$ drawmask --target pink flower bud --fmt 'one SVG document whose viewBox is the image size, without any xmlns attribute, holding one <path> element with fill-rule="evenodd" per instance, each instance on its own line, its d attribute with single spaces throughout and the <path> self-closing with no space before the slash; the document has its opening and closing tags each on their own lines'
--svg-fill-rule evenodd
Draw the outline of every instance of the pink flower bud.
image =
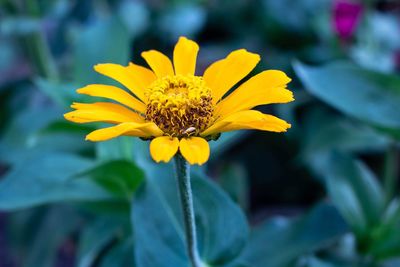
<svg viewBox="0 0 400 267">
<path fill-rule="evenodd" d="M 333 8 L 333 23 L 334 29 L 341 40 L 347 40 L 351 38 L 356 30 L 360 19 L 363 12 L 363 5 L 357 2 L 349 0 L 335 0 Z"/>
</svg>

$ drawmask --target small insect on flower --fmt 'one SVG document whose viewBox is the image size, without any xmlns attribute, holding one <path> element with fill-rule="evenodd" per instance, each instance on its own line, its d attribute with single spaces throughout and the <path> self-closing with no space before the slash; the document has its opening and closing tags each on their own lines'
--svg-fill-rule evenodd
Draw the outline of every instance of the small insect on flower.
<svg viewBox="0 0 400 267">
<path fill-rule="evenodd" d="M 167 56 L 154 50 L 141 53 L 151 69 L 131 63 L 127 66 L 112 64 L 98 64 L 93 68 L 98 72 L 119 82 L 131 92 L 112 86 L 99 84 L 92 84 L 77 90 L 78 93 L 112 100 L 119 103 L 103 102 L 89 103 L 73 103 L 71 107 L 75 110 L 64 115 L 66 119 L 77 123 L 104 122 L 114 124 L 110 127 L 96 130 L 87 135 L 86 139 L 92 141 L 102 141 L 124 135 L 151 139 L 150 148 L 151 155 L 156 162 L 167 162 L 179 151 L 190 164 L 203 164 L 208 160 L 210 152 L 208 141 L 216 138 L 220 133 L 244 129 L 252 129 L 277 132 L 283 132 L 290 128 L 290 124 L 274 116 L 250 109 L 260 105 L 276 103 L 286 103 L 294 100 L 292 92 L 285 87 L 291 81 L 284 72 L 276 70 L 264 71 L 244 82 L 235 90 L 226 96 L 227 92 L 252 71 L 260 60 L 258 55 L 242 49 L 230 53 L 227 57 L 212 64 L 207 68 L 202 76 L 195 76 L 195 67 L 199 46 L 193 41 L 181 36 L 175 47 L 173 54 L 173 64 Z"/>
</svg>

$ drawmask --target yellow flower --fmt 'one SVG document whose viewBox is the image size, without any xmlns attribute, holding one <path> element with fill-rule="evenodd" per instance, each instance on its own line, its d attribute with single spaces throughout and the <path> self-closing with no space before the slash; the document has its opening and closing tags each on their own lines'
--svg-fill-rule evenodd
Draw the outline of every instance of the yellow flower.
<svg viewBox="0 0 400 267">
<path fill-rule="evenodd" d="M 240 49 L 231 53 L 225 58 L 210 65 L 202 76 L 195 76 L 195 67 L 199 46 L 193 41 L 181 36 L 175 47 L 173 55 L 173 64 L 167 56 L 155 50 L 146 51 L 141 54 L 152 70 L 132 63 L 127 66 L 112 64 L 99 64 L 94 67 L 96 71 L 117 81 L 126 87 L 131 93 L 111 85 L 92 84 L 77 90 L 78 93 L 112 100 L 119 103 L 104 102 L 86 103 L 73 103 L 71 107 L 75 110 L 64 115 L 66 119 L 77 123 L 104 122 L 116 125 L 110 127 L 96 130 L 87 135 L 86 139 L 92 141 L 102 141 L 124 135 L 151 139 L 150 148 L 151 155 L 156 162 L 167 162 L 179 151 L 190 164 L 203 164 L 208 160 L 210 152 L 208 141 L 215 138 L 221 133 L 235 130 L 250 129 L 278 132 L 285 132 L 291 125 L 275 116 L 265 114 L 251 109 L 257 106 L 274 103 L 286 103 L 294 100 L 292 92 L 285 87 L 291 81 L 283 72 L 276 70 L 263 71 L 243 83 L 231 93 L 227 94 L 229 90 L 249 74 L 260 60 L 259 55 Z"/>
</svg>

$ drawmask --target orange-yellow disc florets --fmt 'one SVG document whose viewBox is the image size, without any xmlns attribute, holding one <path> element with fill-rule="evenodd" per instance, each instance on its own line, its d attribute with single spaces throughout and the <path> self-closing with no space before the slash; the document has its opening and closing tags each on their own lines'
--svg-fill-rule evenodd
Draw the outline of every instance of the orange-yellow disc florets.
<svg viewBox="0 0 400 267">
<path fill-rule="evenodd" d="M 187 76 L 177 75 L 175 76 L 166 76 L 153 82 L 146 90 L 146 96 L 148 100 L 145 117 L 147 121 L 153 121 L 163 131 L 170 136 L 183 137 L 197 135 L 208 127 L 212 118 L 213 109 L 211 91 L 206 85 L 202 77 L 190 75 Z"/>
</svg>

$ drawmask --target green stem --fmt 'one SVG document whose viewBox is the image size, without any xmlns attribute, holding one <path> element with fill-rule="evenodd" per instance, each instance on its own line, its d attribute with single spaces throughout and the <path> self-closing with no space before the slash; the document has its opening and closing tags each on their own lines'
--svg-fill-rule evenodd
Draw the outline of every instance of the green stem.
<svg viewBox="0 0 400 267">
<path fill-rule="evenodd" d="M 44 39 L 43 34 L 38 32 L 26 36 L 24 40 L 27 51 L 28 49 L 29 56 L 34 65 L 35 72 L 40 76 L 48 79 L 54 81 L 58 81 L 58 74 L 53 60 L 50 55 L 50 52 L 48 48 L 47 44 Z"/>
<path fill-rule="evenodd" d="M 40 76 L 48 79 L 54 81 L 58 81 L 59 77 L 56 65 L 51 55 L 50 50 L 43 34 L 40 30 L 35 32 L 31 33 L 24 37 L 24 41 L 27 51 L 36 73 Z M 25 2 L 25 11 L 28 16 L 35 18 L 40 18 L 40 10 L 38 4 L 36 0 L 29 0 Z"/>
<path fill-rule="evenodd" d="M 190 181 L 190 166 L 184 158 L 179 153 L 174 157 L 175 161 L 175 169 L 181 203 L 183 214 L 184 223 L 185 229 L 186 243 L 188 255 L 191 262 L 192 267 L 203 267 L 198 253 L 195 221 L 192 192 Z"/>
<path fill-rule="evenodd" d="M 394 196 L 396 192 L 397 182 L 397 177 L 399 173 L 399 168 L 398 164 L 399 156 L 398 149 L 394 141 L 392 144 L 390 144 L 385 156 L 384 179 L 384 185 L 386 200 L 385 198 L 385 203 L 387 204 L 391 201 Z"/>
</svg>

